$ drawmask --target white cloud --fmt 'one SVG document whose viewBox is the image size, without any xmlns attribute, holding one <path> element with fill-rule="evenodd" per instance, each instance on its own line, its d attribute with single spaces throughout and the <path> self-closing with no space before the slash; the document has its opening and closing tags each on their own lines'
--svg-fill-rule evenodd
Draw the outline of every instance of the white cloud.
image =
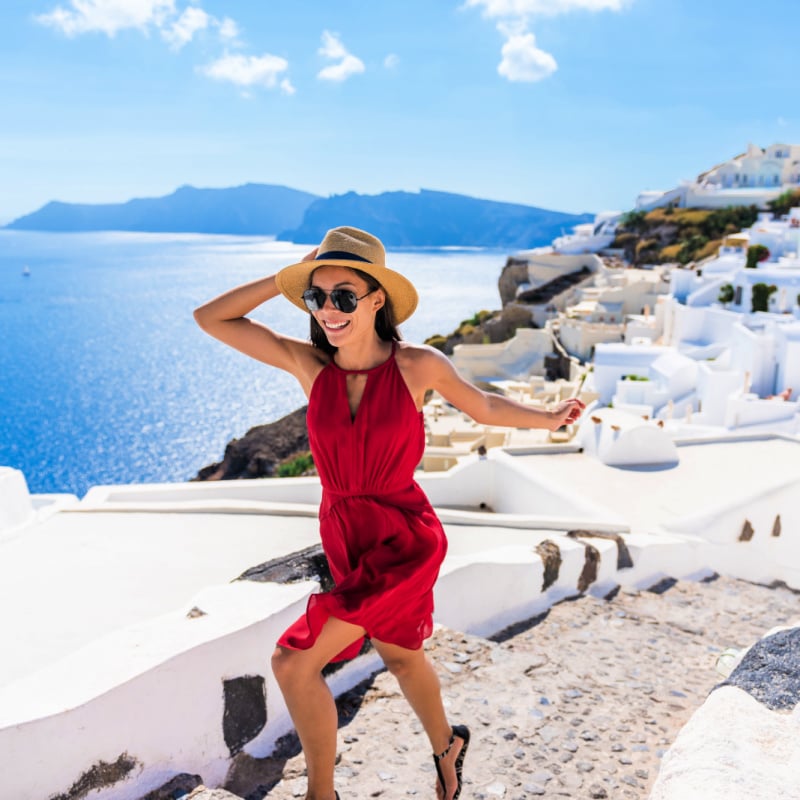
<svg viewBox="0 0 800 800">
<path fill-rule="evenodd" d="M 497 72 L 511 81 L 534 82 L 546 78 L 557 70 L 558 66 L 553 55 L 537 47 L 534 34 L 528 30 L 531 18 L 559 15 L 575 11 L 620 11 L 634 0 L 465 0 L 463 8 L 480 8 L 484 17 L 498 20 L 497 27 L 506 40 L 501 48 L 502 58 Z"/>
<path fill-rule="evenodd" d="M 234 41 L 239 35 L 239 29 L 237 23 L 232 19 L 228 17 L 219 22 L 219 34 L 222 39 L 228 41 Z"/>
<path fill-rule="evenodd" d="M 162 29 L 162 37 L 176 50 L 181 48 L 193 39 L 194 34 L 209 27 L 214 18 L 198 7 L 191 6 L 186 8 L 178 19 L 173 22 L 169 28 Z"/>
<path fill-rule="evenodd" d="M 399 64 L 400 59 L 396 54 L 392 53 L 386 56 L 383 63 L 385 68 L 391 70 L 396 69 Z"/>
<path fill-rule="evenodd" d="M 351 76 L 365 71 L 365 65 L 359 58 L 348 52 L 337 35 L 325 30 L 322 35 L 323 46 L 318 50 L 319 54 L 328 59 L 337 61 L 337 63 L 326 66 L 317 75 L 318 79 L 340 82 L 345 80 Z"/>
<path fill-rule="evenodd" d="M 179 50 L 192 41 L 197 33 L 206 30 L 215 30 L 227 49 L 238 46 L 239 27 L 231 17 L 218 18 L 208 13 L 200 7 L 199 0 L 182 1 L 182 8 L 176 7 L 176 0 L 67 0 L 48 13 L 34 17 L 38 23 L 52 27 L 71 37 L 84 33 L 99 32 L 113 37 L 122 30 L 135 29 L 146 35 L 155 30 L 173 50 Z M 295 94 L 295 88 L 285 74 L 289 63 L 283 58 L 268 53 L 259 57 L 227 54 L 197 71 L 215 80 L 227 81 L 241 87 L 257 86 L 277 89 L 288 95 Z M 363 64 L 357 59 L 360 69 L 349 61 L 353 58 L 341 47 L 342 64 L 335 67 L 350 74 L 354 71 L 363 71 Z"/>
<path fill-rule="evenodd" d="M 59 29 L 68 36 L 91 32 L 101 32 L 111 37 L 121 30 L 131 28 L 139 29 L 145 32 L 152 26 L 160 29 L 175 13 L 174 0 L 70 0 L 68 7 L 58 6 L 52 11 L 35 17 L 38 22 Z"/>
<path fill-rule="evenodd" d="M 631 0 L 466 0 L 465 7 L 476 7 L 482 9 L 484 16 L 491 18 L 500 18 L 509 17 L 524 18 L 536 16 L 554 16 L 579 10 L 592 11 L 619 11 Z"/>
<path fill-rule="evenodd" d="M 502 48 L 502 60 L 498 67 L 498 73 L 511 81 L 520 82 L 533 82 L 541 80 L 547 77 L 557 70 L 557 63 L 552 55 L 540 49 L 536 46 L 534 34 L 529 32 L 522 34 L 515 34 L 509 37 Z"/>
<path fill-rule="evenodd" d="M 240 87 L 261 86 L 268 88 L 275 88 L 279 86 L 279 80 L 284 72 L 288 69 L 288 61 L 278 56 L 267 54 L 259 57 L 237 54 L 233 55 L 229 54 L 202 68 L 201 72 L 211 78 L 217 80 L 230 82 Z M 293 93 L 294 89 L 288 79 L 284 78 L 280 83 L 280 89 L 289 94 Z"/>
</svg>

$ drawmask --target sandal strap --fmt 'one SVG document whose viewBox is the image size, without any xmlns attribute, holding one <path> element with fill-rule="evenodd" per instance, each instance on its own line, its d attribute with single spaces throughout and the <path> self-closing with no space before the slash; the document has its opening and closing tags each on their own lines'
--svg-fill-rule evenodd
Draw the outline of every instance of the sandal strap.
<svg viewBox="0 0 800 800">
<path fill-rule="evenodd" d="M 455 734 L 453 733 L 450 738 L 449 743 L 447 748 L 439 754 L 434 753 L 433 756 L 434 760 L 437 762 L 441 760 L 446 757 L 453 745 L 455 740 Z"/>
</svg>

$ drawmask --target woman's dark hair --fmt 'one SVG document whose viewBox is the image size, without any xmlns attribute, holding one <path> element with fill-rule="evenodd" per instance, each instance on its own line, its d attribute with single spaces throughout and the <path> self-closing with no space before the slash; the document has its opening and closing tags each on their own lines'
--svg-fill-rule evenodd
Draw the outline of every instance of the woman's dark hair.
<svg viewBox="0 0 800 800">
<path fill-rule="evenodd" d="M 391 299 L 384 289 L 385 303 L 377 312 L 375 320 L 375 329 L 380 339 L 384 341 L 401 341 L 401 337 L 396 325 Z M 324 331 L 311 313 L 310 315 L 310 338 L 312 345 L 322 350 L 332 356 L 338 349 L 330 344 Z M 366 283 L 370 292 L 383 288 L 377 280 L 367 273 L 355 268 L 349 268 Z M 310 277 L 309 284 L 313 281 L 313 271 Z"/>
</svg>

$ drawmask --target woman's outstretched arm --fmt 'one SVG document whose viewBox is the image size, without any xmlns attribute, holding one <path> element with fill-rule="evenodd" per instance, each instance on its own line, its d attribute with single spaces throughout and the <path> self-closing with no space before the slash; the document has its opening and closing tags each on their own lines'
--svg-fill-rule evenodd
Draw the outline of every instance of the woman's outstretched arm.
<svg viewBox="0 0 800 800">
<path fill-rule="evenodd" d="M 411 371 L 416 385 L 423 381 L 426 388 L 434 389 L 448 402 L 467 414 L 480 424 L 524 428 L 541 428 L 553 431 L 566 424 L 570 424 L 576 421 L 586 405 L 577 397 L 562 401 L 547 410 L 515 401 L 509 398 L 483 391 L 464 379 L 445 355 L 431 347 L 415 348 L 411 363 Z"/>
</svg>

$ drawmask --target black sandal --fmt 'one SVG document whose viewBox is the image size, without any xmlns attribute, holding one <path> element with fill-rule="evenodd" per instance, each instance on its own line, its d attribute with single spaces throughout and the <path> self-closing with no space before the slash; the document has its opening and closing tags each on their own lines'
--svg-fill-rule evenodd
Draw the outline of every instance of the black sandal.
<svg viewBox="0 0 800 800">
<path fill-rule="evenodd" d="M 433 757 L 439 781 L 442 788 L 444 797 L 447 798 L 447 789 L 439 762 L 446 757 L 453 745 L 456 737 L 462 739 L 463 743 L 455 762 L 455 768 L 457 780 L 457 788 L 452 800 L 457 800 L 462 790 L 462 771 L 464 759 L 470 740 L 470 731 L 466 726 L 460 725 L 454 725 L 452 728 L 452 734 L 447 748 L 439 754 L 433 754 Z"/>
</svg>

